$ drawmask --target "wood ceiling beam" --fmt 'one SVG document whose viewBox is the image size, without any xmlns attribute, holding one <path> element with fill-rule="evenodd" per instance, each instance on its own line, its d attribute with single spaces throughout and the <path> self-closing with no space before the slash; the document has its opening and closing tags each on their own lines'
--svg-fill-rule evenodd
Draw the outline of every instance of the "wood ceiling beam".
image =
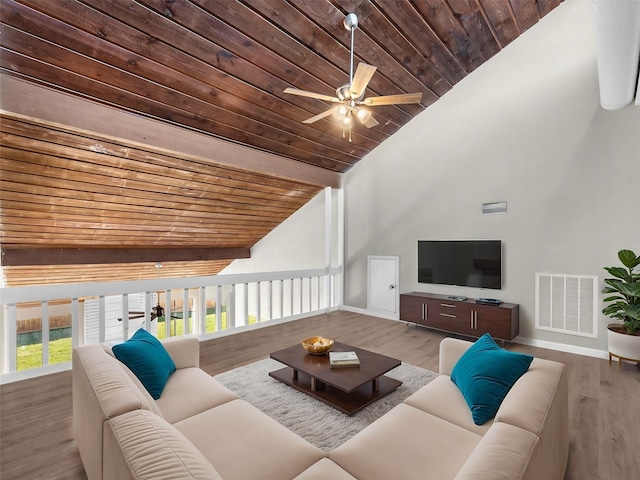
<svg viewBox="0 0 640 480">
<path fill-rule="evenodd" d="M 1 250 L 3 266 L 65 265 L 84 264 L 88 265 L 126 263 L 137 263 L 216 260 L 232 260 L 242 258 L 250 258 L 250 248 L 217 248 L 195 247 L 152 248 L 15 248 L 3 246 Z"/>
<path fill-rule="evenodd" d="M 258 150 L 161 122 L 134 115 L 88 100 L 79 98 L 19 79 L 0 72 L 0 82 L 3 90 L 12 93 L 2 97 L 2 107 L 4 111 L 66 126 L 79 134 L 92 132 L 115 139 L 136 143 L 140 146 L 150 146 L 172 157 L 179 151 L 181 157 L 194 159 L 200 162 L 227 165 L 296 181 L 300 181 L 324 187 L 341 188 L 342 179 L 339 173 L 263 151 Z"/>
</svg>

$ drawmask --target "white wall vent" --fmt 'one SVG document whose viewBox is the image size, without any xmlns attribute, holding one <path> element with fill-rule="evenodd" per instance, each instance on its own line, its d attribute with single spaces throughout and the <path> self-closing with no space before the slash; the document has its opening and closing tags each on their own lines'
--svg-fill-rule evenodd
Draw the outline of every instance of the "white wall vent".
<svg viewBox="0 0 640 480">
<path fill-rule="evenodd" d="M 535 321 L 536 329 L 545 330 L 581 336 L 596 338 L 598 333 L 597 323 L 598 319 L 598 277 L 596 276 L 536 273 L 535 290 Z"/>
</svg>

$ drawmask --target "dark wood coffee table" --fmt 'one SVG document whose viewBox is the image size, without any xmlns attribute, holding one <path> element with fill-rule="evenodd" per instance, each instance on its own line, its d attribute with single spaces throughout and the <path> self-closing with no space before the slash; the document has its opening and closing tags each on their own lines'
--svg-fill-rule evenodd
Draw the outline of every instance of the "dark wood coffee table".
<svg viewBox="0 0 640 480">
<path fill-rule="evenodd" d="M 313 355 L 306 352 L 300 344 L 271 353 L 270 357 L 288 366 L 269 373 L 270 376 L 347 414 L 352 415 L 366 406 L 390 393 L 400 386 L 402 382 L 383 375 L 401 364 L 399 360 L 335 341 L 332 351 L 355 351 L 360 359 L 360 367 L 347 367 L 331 369 L 328 355 Z"/>
</svg>

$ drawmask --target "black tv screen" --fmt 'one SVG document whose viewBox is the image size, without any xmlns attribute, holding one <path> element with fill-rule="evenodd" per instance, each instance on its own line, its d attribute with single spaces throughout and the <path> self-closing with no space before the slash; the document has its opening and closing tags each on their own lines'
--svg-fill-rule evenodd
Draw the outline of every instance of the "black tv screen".
<svg viewBox="0 0 640 480">
<path fill-rule="evenodd" d="M 501 240 L 466 240 L 444 241 L 426 241 L 418 240 L 418 283 L 453 285 L 492 289 L 502 289 Z"/>
</svg>

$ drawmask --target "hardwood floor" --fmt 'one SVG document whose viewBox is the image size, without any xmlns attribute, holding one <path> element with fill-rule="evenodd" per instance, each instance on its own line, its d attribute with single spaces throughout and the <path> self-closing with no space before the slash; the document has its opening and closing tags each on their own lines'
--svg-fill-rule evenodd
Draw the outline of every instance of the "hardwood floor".
<svg viewBox="0 0 640 480">
<path fill-rule="evenodd" d="M 638 406 L 640 395 L 640 369 L 626 362 L 621 369 L 603 360 L 511 343 L 506 348 L 565 363 L 568 368 L 569 391 L 570 454 L 566 480 L 631 480 L 640 478 L 640 456 L 637 451 L 640 438 L 640 416 Z M 2 480 L 25 479 L 87 479 L 71 433 L 71 375 L 69 371 L 0 386 L 0 476 Z M 225 336 L 201 344 L 201 367 L 211 375 L 267 357 L 270 352 L 289 345 L 309 336 L 322 335 L 398 358 L 405 362 L 438 372 L 438 345 L 445 334 L 393 321 L 347 312 L 334 313 L 271 326 L 240 334 Z"/>
</svg>

